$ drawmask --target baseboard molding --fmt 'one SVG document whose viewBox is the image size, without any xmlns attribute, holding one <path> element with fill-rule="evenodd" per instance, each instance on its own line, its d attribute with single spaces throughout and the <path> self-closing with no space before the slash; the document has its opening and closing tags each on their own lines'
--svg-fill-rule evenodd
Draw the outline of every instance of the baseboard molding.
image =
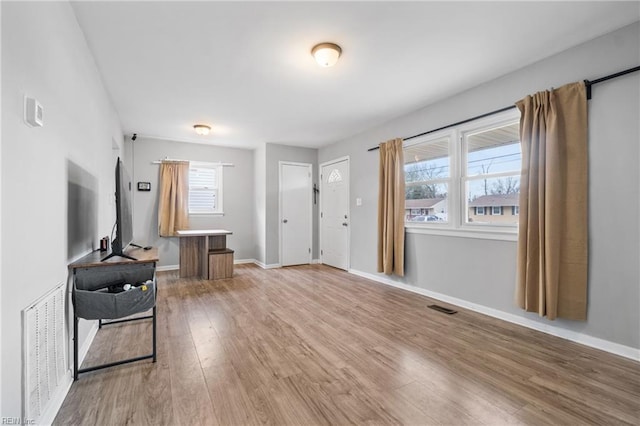
<svg viewBox="0 0 640 426">
<path fill-rule="evenodd" d="M 37 424 L 48 425 L 52 424 L 62 405 L 73 383 L 73 360 L 69 356 L 70 366 L 62 380 L 63 381 L 51 401 L 47 408 L 40 417 Z M 81 365 L 84 360 L 95 337 L 98 331 L 98 322 L 93 320 L 93 324 L 85 340 L 80 348 L 78 349 L 79 365 Z M 69 347 L 73 342 L 68 342 L 67 347 Z"/>
<path fill-rule="evenodd" d="M 637 361 L 640 361 L 640 349 L 635 348 L 562 328 L 549 324 L 545 324 L 530 320 L 526 318 L 492 308 L 414 286 L 394 281 L 378 275 L 364 272 L 358 270 L 350 269 L 349 273 L 383 284 L 426 296 L 441 301 L 515 324 L 539 331 L 558 337 Z"/>
<path fill-rule="evenodd" d="M 235 259 L 234 262 L 234 264 L 245 264 L 256 263 L 255 259 Z"/>
<path fill-rule="evenodd" d="M 156 267 L 156 271 L 159 272 L 168 271 L 179 270 L 179 265 L 167 265 L 163 266 L 158 266 Z"/>
<path fill-rule="evenodd" d="M 319 264 L 320 262 L 320 260 L 318 259 L 312 259 L 311 262 L 311 264 Z"/>
<path fill-rule="evenodd" d="M 63 381 L 58 388 L 45 411 L 44 411 L 36 423 L 40 425 L 49 425 L 53 424 L 54 420 L 58 413 L 73 383 L 73 375 L 71 370 L 68 370 L 62 379 Z"/>
<path fill-rule="evenodd" d="M 255 264 L 263 269 L 273 269 L 280 268 L 281 266 L 281 264 L 266 264 L 257 260 L 253 260 Z"/>
</svg>

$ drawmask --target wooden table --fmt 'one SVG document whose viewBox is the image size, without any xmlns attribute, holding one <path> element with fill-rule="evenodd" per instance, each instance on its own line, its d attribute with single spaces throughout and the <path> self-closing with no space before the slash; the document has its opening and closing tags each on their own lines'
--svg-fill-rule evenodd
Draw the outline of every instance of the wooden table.
<svg viewBox="0 0 640 426">
<path fill-rule="evenodd" d="M 193 277 L 198 277 L 204 279 L 216 279 L 229 278 L 233 276 L 233 250 L 226 247 L 226 236 L 232 234 L 231 231 L 220 229 L 210 229 L 208 230 L 181 230 L 177 231 L 177 235 L 180 239 L 180 277 L 184 278 Z"/>
</svg>

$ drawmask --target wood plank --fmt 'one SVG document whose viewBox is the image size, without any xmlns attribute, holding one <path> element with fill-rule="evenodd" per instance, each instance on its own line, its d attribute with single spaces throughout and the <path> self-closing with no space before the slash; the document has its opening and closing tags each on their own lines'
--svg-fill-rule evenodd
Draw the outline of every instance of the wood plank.
<svg viewBox="0 0 640 426">
<path fill-rule="evenodd" d="M 640 363 L 462 309 L 452 317 L 427 308 L 434 300 L 383 285 L 331 268 L 313 264 L 266 271 L 252 265 L 239 265 L 229 280 L 179 279 L 177 271 L 158 273 L 158 363 L 136 363 L 82 375 L 73 385 L 54 424 L 271 424 L 276 425 L 367 424 L 640 424 Z M 149 350 L 148 323 L 100 329 L 87 357 L 86 365 Z"/>
</svg>

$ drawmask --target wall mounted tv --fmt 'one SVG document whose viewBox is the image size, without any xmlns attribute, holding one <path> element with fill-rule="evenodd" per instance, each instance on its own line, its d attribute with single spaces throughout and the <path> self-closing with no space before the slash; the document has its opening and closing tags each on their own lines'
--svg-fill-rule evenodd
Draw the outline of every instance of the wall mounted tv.
<svg viewBox="0 0 640 426">
<path fill-rule="evenodd" d="M 118 256 L 134 260 L 136 259 L 125 254 L 125 250 L 131 243 L 133 239 L 132 211 L 131 206 L 131 180 L 120 158 L 118 158 L 116 163 L 115 172 L 115 189 L 116 213 L 115 236 L 113 239 L 111 253 L 102 260 L 103 261 L 115 256 Z"/>
</svg>

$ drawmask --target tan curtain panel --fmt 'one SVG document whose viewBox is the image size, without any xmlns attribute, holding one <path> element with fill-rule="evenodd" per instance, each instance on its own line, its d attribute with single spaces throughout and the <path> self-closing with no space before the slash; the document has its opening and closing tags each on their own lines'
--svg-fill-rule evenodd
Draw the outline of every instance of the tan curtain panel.
<svg viewBox="0 0 640 426">
<path fill-rule="evenodd" d="M 399 276 L 404 276 L 404 227 L 405 189 L 404 166 L 402 139 L 394 139 L 379 145 L 380 149 L 378 219 L 378 265 L 377 270 L 386 274 L 394 273 Z"/>
<path fill-rule="evenodd" d="M 188 229 L 189 224 L 188 219 L 188 201 L 189 185 L 188 181 L 189 167 L 189 162 L 176 162 L 164 161 L 160 165 L 159 206 L 158 215 L 159 235 L 163 237 L 175 236 L 177 230 Z"/>
<path fill-rule="evenodd" d="M 588 162 L 587 147 L 587 103 L 584 82 L 566 85 L 554 90 L 536 93 L 516 103 L 521 113 L 520 128 L 523 164 L 521 181 L 516 300 L 519 306 L 527 311 L 535 312 L 553 321 L 556 317 L 578 320 L 586 320 L 587 300 L 588 236 L 587 221 Z"/>
</svg>

